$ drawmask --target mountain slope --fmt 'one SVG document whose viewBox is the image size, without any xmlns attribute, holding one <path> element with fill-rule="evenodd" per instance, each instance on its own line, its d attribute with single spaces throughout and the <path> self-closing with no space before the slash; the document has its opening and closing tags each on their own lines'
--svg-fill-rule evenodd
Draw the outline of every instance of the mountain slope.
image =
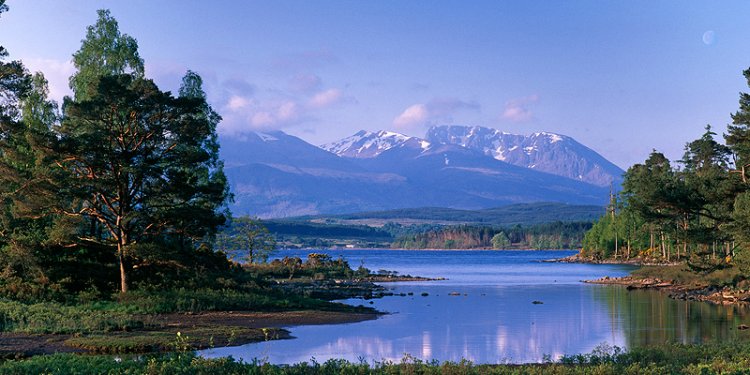
<svg viewBox="0 0 750 375">
<path fill-rule="evenodd" d="M 334 155 L 293 136 L 278 131 L 269 133 L 251 133 L 239 139 L 220 138 L 221 147 L 220 153 L 225 162 L 225 171 L 235 200 L 230 207 L 235 215 L 254 215 L 262 217 L 282 217 L 329 212 L 353 212 L 368 209 L 374 210 L 393 206 L 388 204 L 402 204 L 401 200 L 392 198 L 402 189 L 407 195 L 413 195 L 402 176 L 391 173 L 370 172 L 350 160 Z"/>
<path fill-rule="evenodd" d="M 255 215 L 266 218 L 319 214 L 359 212 L 402 208 L 434 206 L 463 209 L 481 209 L 515 203 L 552 201 L 574 204 L 604 205 L 607 198 L 607 189 L 589 184 L 510 164 L 487 156 L 482 152 L 455 144 L 429 145 L 417 138 L 383 133 L 363 134 L 339 150 L 358 150 L 360 157 L 340 157 L 282 132 L 250 134 L 242 139 L 221 139 L 221 154 L 225 161 L 225 168 L 235 200 L 231 208 L 235 215 Z M 390 142 L 372 142 L 372 138 L 361 143 L 356 143 L 373 134 L 377 138 L 384 138 Z"/>
<path fill-rule="evenodd" d="M 426 141 L 435 144 L 451 144 L 458 145 L 475 150 L 499 160 L 515 165 L 570 178 L 599 186 L 619 185 L 622 180 L 623 170 L 607 160 L 596 152 L 567 136 L 545 132 L 535 133 L 528 136 L 510 134 L 494 129 L 476 126 L 472 127 L 464 126 L 437 126 L 429 129 L 426 136 Z"/>
<path fill-rule="evenodd" d="M 323 149 L 339 156 L 351 158 L 371 158 L 376 157 L 383 152 L 395 147 L 409 147 L 417 149 L 425 149 L 429 147 L 429 143 L 421 139 L 414 137 L 410 137 L 399 133 L 386 131 L 370 132 L 362 130 L 351 136 L 338 141 L 319 146 Z"/>
</svg>

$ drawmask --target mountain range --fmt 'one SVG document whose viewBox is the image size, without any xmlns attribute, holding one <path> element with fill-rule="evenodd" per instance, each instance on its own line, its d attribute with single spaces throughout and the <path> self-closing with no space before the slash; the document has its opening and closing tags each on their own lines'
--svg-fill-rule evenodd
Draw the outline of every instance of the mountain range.
<svg viewBox="0 0 750 375">
<path fill-rule="evenodd" d="M 419 207 L 441 207 L 461 209 L 483 209 L 517 203 L 540 202 L 604 205 L 607 201 L 611 185 L 619 186 L 623 171 L 597 153 L 567 136 L 543 132 L 527 136 L 510 134 L 486 127 L 438 126 L 429 129 L 425 138 L 412 137 L 389 131 L 370 132 L 361 131 L 347 138 L 318 147 L 283 132 L 251 133 L 236 138 L 220 137 L 221 153 L 234 198 L 231 208 L 235 215 L 254 215 L 264 218 L 271 218 L 323 214 L 335 214 Z"/>
</svg>

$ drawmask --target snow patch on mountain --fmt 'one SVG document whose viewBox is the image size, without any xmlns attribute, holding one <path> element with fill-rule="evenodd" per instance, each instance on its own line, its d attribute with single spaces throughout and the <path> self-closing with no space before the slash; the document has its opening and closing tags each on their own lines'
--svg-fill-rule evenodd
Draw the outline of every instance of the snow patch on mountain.
<svg viewBox="0 0 750 375">
<path fill-rule="evenodd" d="M 265 142 L 274 141 L 278 141 L 278 138 L 277 138 L 272 135 L 264 133 L 257 132 L 258 137 Z"/>
<path fill-rule="evenodd" d="M 351 136 L 328 144 L 321 145 L 320 148 L 342 157 L 359 158 L 373 158 L 388 150 L 397 147 L 413 147 L 425 150 L 431 146 L 431 143 L 419 138 L 407 136 L 403 134 L 390 131 L 385 131 L 371 132 L 363 130 Z"/>
<path fill-rule="evenodd" d="M 601 186 L 608 186 L 613 183 L 618 185 L 622 180 L 622 170 L 594 151 L 567 136 L 549 132 L 537 132 L 527 136 L 507 133 L 496 129 L 477 126 L 435 126 L 428 130 L 426 140 L 434 144 L 451 144 L 458 145 L 481 152 L 498 160 L 523 167 L 537 170 Z"/>
</svg>

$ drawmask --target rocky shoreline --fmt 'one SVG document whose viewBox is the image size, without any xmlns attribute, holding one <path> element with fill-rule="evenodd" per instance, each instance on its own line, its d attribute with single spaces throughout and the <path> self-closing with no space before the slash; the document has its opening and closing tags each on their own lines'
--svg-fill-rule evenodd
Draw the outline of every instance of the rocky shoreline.
<svg viewBox="0 0 750 375">
<path fill-rule="evenodd" d="M 661 291 L 667 293 L 670 298 L 681 300 L 707 302 L 719 305 L 730 305 L 734 304 L 746 306 L 750 306 L 750 290 L 734 290 L 727 288 L 720 288 L 715 286 L 695 284 L 689 285 L 680 284 L 669 280 L 663 280 L 656 278 L 641 278 L 630 276 L 613 278 L 607 277 L 594 280 L 585 280 L 584 283 L 610 285 L 619 285 L 624 286 L 629 290 L 649 289 Z"/>
<path fill-rule="evenodd" d="M 420 281 L 428 281 L 447 280 L 444 278 L 429 278 L 414 276 L 394 276 L 371 276 L 364 279 L 345 280 L 343 279 L 321 280 L 277 280 L 275 285 L 288 292 L 313 298 L 323 299 L 328 301 L 355 298 L 370 299 L 393 295 L 395 293 L 387 292 L 385 287 L 377 283 L 407 282 Z"/>
<path fill-rule="evenodd" d="M 679 265 L 679 262 L 668 262 L 651 259 L 646 259 L 637 257 L 631 258 L 625 260 L 621 259 L 598 259 L 582 257 L 580 254 L 575 254 L 567 257 L 547 260 L 543 262 L 558 263 L 575 263 L 598 264 L 619 264 L 637 266 L 672 266 Z"/>
</svg>

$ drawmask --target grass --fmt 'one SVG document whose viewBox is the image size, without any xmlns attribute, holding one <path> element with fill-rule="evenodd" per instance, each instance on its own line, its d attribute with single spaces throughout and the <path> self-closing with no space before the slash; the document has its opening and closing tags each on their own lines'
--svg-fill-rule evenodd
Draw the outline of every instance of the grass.
<svg viewBox="0 0 750 375">
<path fill-rule="evenodd" d="M 19 302 L 4 300 L 0 300 L 0 331 L 7 332 L 39 333 L 54 334 L 123 331 L 143 328 L 148 325 L 147 320 L 135 317 L 129 313 L 118 311 L 98 310 L 82 307 L 68 306 L 53 302 L 26 304 Z"/>
<path fill-rule="evenodd" d="M 659 347 L 637 348 L 627 351 L 602 346 L 589 354 L 563 357 L 560 361 L 520 365 L 477 365 L 468 361 L 450 362 L 424 361 L 407 356 L 399 362 L 355 363 L 343 360 L 331 360 L 321 363 L 314 361 L 290 365 L 271 365 L 257 360 L 247 363 L 228 358 L 210 359 L 198 357 L 193 352 L 177 352 L 161 355 L 128 357 L 98 356 L 86 356 L 67 354 L 34 357 L 26 360 L 10 360 L 0 364 L 0 374 L 200 374 L 251 374 L 264 375 L 299 374 L 303 375 L 322 374 L 632 374 L 750 374 L 750 343 L 714 343 L 702 345 L 667 344 Z"/>
<path fill-rule="evenodd" d="M 289 294 L 273 290 L 244 291 L 203 289 L 199 290 L 176 289 L 163 291 L 133 292 L 118 297 L 119 301 L 100 301 L 77 305 L 68 305 L 57 302 L 25 303 L 0 299 L 0 332 L 11 332 L 35 334 L 86 334 L 151 329 L 160 327 L 155 315 L 170 313 L 190 313 L 206 311 L 271 311 L 312 310 L 354 312 L 375 311 L 370 308 L 357 307 Z"/>
<path fill-rule="evenodd" d="M 256 342 L 289 337 L 289 332 L 283 329 L 273 328 L 253 328 L 233 326 L 219 326 L 215 327 L 199 327 L 184 329 L 180 331 L 171 330 L 165 331 L 154 331 L 111 334 L 107 335 L 97 334 L 73 337 L 65 341 L 66 346 L 82 349 L 92 353 L 105 354 L 140 353 L 176 351 L 181 351 L 210 348 L 211 347 L 236 345 L 240 343 Z"/>
</svg>

